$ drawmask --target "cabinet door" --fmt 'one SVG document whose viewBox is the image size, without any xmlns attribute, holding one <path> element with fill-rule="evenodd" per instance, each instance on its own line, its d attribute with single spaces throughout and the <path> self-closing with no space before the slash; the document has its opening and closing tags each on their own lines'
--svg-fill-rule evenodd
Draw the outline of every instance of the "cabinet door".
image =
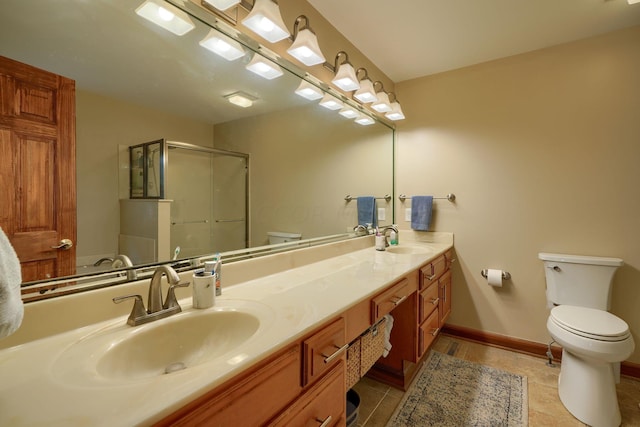
<svg viewBox="0 0 640 427">
<path fill-rule="evenodd" d="M 419 336 L 418 359 L 420 359 L 425 353 L 437 335 L 439 331 L 439 319 L 438 308 L 422 323 L 419 328 Z"/>
<path fill-rule="evenodd" d="M 341 359 L 338 364 L 325 376 L 306 392 L 292 405 L 270 424 L 274 426 L 307 426 L 311 427 L 344 425 L 346 414 L 345 365 Z"/>
<path fill-rule="evenodd" d="M 451 286 L 452 282 L 451 277 L 451 272 L 449 269 L 439 280 L 439 302 L 440 312 L 439 327 L 441 328 L 451 312 Z"/>
<path fill-rule="evenodd" d="M 308 338 L 303 341 L 304 364 L 302 385 L 306 386 L 314 381 L 330 368 L 336 364 L 339 360 L 343 360 L 348 344 L 346 344 L 344 318 L 338 318 L 334 322 L 318 331 Z"/>
</svg>

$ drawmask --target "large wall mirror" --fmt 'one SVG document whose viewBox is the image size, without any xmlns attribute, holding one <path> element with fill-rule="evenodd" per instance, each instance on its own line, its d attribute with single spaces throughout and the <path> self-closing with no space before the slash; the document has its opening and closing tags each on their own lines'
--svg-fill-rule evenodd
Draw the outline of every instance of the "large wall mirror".
<svg viewBox="0 0 640 427">
<path fill-rule="evenodd" d="M 261 47 L 238 32 L 235 36 L 245 46 L 245 56 L 229 62 L 199 45 L 212 29 L 223 26 L 213 15 L 191 2 L 173 2 L 190 15 L 196 29 L 178 37 L 135 14 L 143 0 L 61 0 L 57 1 L 7 0 L 0 7 L 0 55 L 76 80 L 77 192 L 77 275 L 96 275 L 93 263 L 125 253 L 137 264 L 189 259 L 203 255 L 268 245 L 268 232 L 299 234 L 302 240 L 348 233 L 357 223 L 356 201 L 346 202 L 345 196 L 376 196 L 386 218 L 380 224 L 393 223 L 393 202 L 383 197 L 393 194 L 393 127 L 380 121 L 365 127 L 294 93 L 304 77 L 323 87 L 287 61 L 276 59 L 284 75 L 268 81 L 244 68 Z M 159 225 L 169 233 L 160 249 L 156 241 L 156 260 L 123 251 L 124 240 L 150 224 L 144 209 L 133 210 L 140 225 L 125 225 L 130 193 L 129 147 L 160 140 L 170 142 L 166 152 L 168 222 Z M 227 96 L 241 90 L 254 100 L 248 109 L 228 103 Z M 225 157 L 228 152 L 242 155 Z"/>
</svg>

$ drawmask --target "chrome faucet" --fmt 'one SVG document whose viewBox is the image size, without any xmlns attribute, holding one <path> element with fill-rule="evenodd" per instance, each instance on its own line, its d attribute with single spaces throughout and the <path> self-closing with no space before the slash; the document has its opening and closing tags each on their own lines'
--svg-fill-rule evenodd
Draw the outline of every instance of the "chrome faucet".
<svg viewBox="0 0 640 427">
<path fill-rule="evenodd" d="M 385 240 L 385 247 L 389 247 L 389 241 L 388 239 L 389 237 L 387 232 L 394 231 L 396 234 L 396 236 L 399 236 L 399 231 L 396 225 L 389 225 L 384 227 L 383 227 L 380 231 L 383 236 L 384 234 Z"/>
<path fill-rule="evenodd" d="M 148 296 L 147 309 L 144 308 L 144 303 L 140 295 L 127 295 L 113 298 L 113 303 L 120 303 L 128 299 L 134 299 L 134 306 L 126 323 L 132 326 L 135 326 L 164 318 L 182 311 L 175 295 L 175 287 L 187 287 L 190 282 L 179 283 L 179 277 L 176 271 L 171 267 L 167 265 L 163 265 L 156 268 L 153 275 L 150 283 Z M 161 281 L 163 275 L 166 275 L 169 286 L 165 302 L 163 304 Z"/>
</svg>

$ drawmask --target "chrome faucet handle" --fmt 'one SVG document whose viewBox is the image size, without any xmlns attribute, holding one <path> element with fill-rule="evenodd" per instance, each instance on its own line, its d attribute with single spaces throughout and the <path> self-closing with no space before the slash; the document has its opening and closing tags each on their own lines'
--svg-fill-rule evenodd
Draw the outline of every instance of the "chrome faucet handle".
<svg viewBox="0 0 640 427">
<path fill-rule="evenodd" d="M 148 314 L 144 307 L 144 303 L 141 295 L 133 294 L 112 298 L 113 302 L 117 304 L 129 299 L 135 299 L 134 305 L 127 321 L 127 324 L 134 326 L 136 325 L 138 320 L 145 317 Z"/>
<path fill-rule="evenodd" d="M 181 310 L 179 304 L 175 295 L 175 287 L 185 287 L 189 286 L 190 282 L 184 282 L 170 285 L 168 290 L 166 299 L 162 309 L 170 309 L 176 307 Z"/>
</svg>

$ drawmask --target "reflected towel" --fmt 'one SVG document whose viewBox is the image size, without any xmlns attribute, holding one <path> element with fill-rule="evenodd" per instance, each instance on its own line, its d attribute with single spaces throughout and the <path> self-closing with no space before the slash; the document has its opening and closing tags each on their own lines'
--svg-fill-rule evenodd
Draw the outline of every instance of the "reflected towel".
<svg viewBox="0 0 640 427">
<path fill-rule="evenodd" d="M 394 320 L 391 314 L 387 314 L 383 317 L 386 319 L 385 331 L 384 348 L 382 355 L 383 357 L 387 357 L 392 347 L 392 345 L 390 341 L 391 331 L 393 327 Z"/>
<path fill-rule="evenodd" d="M 22 281 L 21 276 L 21 266 L 14 249 L 1 228 L 0 229 L 0 338 L 3 338 L 15 332 L 21 324 L 23 317 L 24 309 L 21 297 L 21 291 L 20 286 Z"/>
<path fill-rule="evenodd" d="M 360 197 L 357 197 L 357 202 L 358 224 L 365 226 L 370 223 L 374 229 L 377 225 L 376 210 L 376 204 L 375 197 L 371 196 L 364 196 Z"/>
<path fill-rule="evenodd" d="M 411 226 L 412 230 L 425 231 L 429 230 L 432 213 L 433 196 L 412 196 L 411 219 Z"/>
</svg>

